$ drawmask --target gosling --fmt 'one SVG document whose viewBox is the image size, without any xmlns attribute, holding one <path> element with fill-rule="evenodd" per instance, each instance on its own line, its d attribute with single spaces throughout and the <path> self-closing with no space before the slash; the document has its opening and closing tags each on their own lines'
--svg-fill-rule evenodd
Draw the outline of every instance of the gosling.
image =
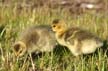
<svg viewBox="0 0 108 71">
<path fill-rule="evenodd" d="M 68 28 L 65 22 L 61 20 L 58 19 L 54 20 L 53 19 L 52 25 L 51 23 L 52 29 L 55 33 L 55 36 L 59 44 L 60 44 L 67 47 L 71 51 L 74 56 L 78 56 L 84 54 L 89 54 L 95 52 L 97 48 L 101 47 L 102 45 L 103 47 L 103 43 L 102 40 L 93 34 L 85 30 L 81 29 L 77 27 L 74 27 Z"/>
<path fill-rule="evenodd" d="M 16 56 L 22 56 L 26 53 L 32 54 L 30 53 L 34 52 L 38 53 L 41 52 L 48 52 L 52 51 L 55 47 L 56 46 L 56 42 L 55 37 L 53 31 L 52 31 L 50 26 L 45 25 L 41 26 L 43 25 L 39 26 L 33 26 L 26 29 L 22 31 L 18 37 L 18 38 L 14 44 L 12 50 L 13 48 L 13 52 L 14 52 Z"/>
</svg>

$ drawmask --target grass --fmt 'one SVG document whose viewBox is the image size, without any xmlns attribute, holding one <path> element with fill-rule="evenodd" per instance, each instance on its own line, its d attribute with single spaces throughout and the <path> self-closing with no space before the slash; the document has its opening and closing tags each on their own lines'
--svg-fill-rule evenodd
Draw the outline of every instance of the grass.
<svg viewBox="0 0 108 71">
<path fill-rule="evenodd" d="M 29 56 L 26 60 L 26 55 L 23 57 L 19 59 L 15 58 L 12 53 L 12 48 L 11 50 L 12 45 L 17 37 L 18 37 L 18 33 L 22 31 L 25 28 L 32 25 L 39 25 L 46 24 L 50 25 L 53 19 L 59 18 L 65 20 L 69 27 L 70 26 L 77 26 L 86 29 L 95 34 L 104 40 L 108 39 L 108 15 L 106 15 L 103 13 L 86 13 L 82 15 L 75 17 L 73 16 L 68 12 L 67 11 L 58 9 L 54 10 L 48 8 L 42 7 L 44 8 L 38 8 L 35 10 L 33 10 L 29 11 L 29 9 L 25 9 L 17 11 L 18 10 L 12 7 L 0 7 L 0 71 L 31 71 L 31 64 Z M 71 54 L 69 50 L 63 47 L 59 46 L 57 46 L 57 47 L 53 52 L 49 53 L 46 52 L 45 54 L 37 55 L 34 58 L 35 65 L 36 67 L 36 71 L 107 71 L 108 69 L 108 57 L 105 53 L 105 51 L 103 52 L 102 50 L 104 49 L 99 49 L 101 50 L 97 51 L 97 54 L 87 55 L 81 56 L 78 58 L 76 58 Z M 108 46 L 106 46 L 102 48 L 107 48 Z"/>
</svg>

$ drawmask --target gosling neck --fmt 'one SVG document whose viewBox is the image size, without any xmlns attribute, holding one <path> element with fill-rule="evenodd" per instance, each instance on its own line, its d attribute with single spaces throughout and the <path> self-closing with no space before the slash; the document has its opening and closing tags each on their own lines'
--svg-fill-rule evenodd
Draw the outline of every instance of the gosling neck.
<svg viewBox="0 0 108 71">
<path fill-rule="evenodd" d="M 68 29 L 64 29 L 60 31 L 59 30 L 56 34 L 56 37 L 60 38 L 64 35 L 67 30 Z"/>
</svg>

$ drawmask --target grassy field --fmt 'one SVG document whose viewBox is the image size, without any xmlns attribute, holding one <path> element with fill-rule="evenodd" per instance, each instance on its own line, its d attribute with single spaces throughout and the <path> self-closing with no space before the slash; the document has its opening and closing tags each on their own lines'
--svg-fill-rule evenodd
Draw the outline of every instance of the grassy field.
<svg viewBox="0 0 108 71">
<path fill-rule="evenodd" d="M 100 12 L 102 13 L 89 12 L 81 15 L 75 16 L 72 15 L 64 9 L 65 10 L 55 9 L 50 9 L 45 7 L 39 8 L 38 8 L 35 10 L 28 9 L 30 10 L 25 9 L 21 10 L 22 11 L 16 9 L 15 7 L 0 7 L 0 71 L 31 71 L 32 68 L 29 56 L 26 60 L 26 55 L 23 57 L 19 59 L 15 58 L 12 53 L 12 45 L 17 37 L 18 37 L 18 33 L 22 31 L 25 28 L 32 25 L 40 25 L 45 24 L 50 25 L 53 19 L 57 19 L 57 18 L 65 20 L 69 27 L 70 26 L 77 26 L 85 29 L 95 34 L 99 37 L 104 41 L 104 40 L 108 39 L 108 15 L 104 13 Z M 105 51 L 101 51 L 104 49 L 102 48 L 108 48 L 108 46 L 105 46 L 100 49 L 102 50 L 96 51 L 98 52 L 91 55 L 88 55 L 80 56 L 79 59 L 78 59 L 71 54 L 69 50 L 64 47 L 58 46 L 57 47 L 53 52 L 49 53 L 46 52 L 46 53 L 39 55 L 35 55 L 34 60 L 36 68 L 36 71 L 107 71 L 108 69 L 108 57 Z"/>
</svg>

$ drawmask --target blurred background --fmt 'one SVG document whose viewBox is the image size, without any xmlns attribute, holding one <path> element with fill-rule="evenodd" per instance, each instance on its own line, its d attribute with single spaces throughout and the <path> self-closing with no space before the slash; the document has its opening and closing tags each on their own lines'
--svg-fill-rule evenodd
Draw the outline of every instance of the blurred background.
<svg viewBox="0 0 108 71">
<path fill-rule="evenodd" d="M 35 9 L 36 10 L 38 8 L 42 8 L 42 7 L 50 9 L 56 9 L 58 8 L 62 10 L 62 9 L 66 9 L 65 10 L 70 12 L 72 14 L 80 14 L 90 11 L 95 11 L 96 13 L 98 12 L 102 12 L 107 13 L 108 5 L 107 0 L 0 0 L 0 7 L 3 8 L 7 8 L 7 7 L 12 9 L 13 10 L 18 12 L 19 13 L 24 10 L 26 10 L 26 12 L 31 11 Z"/>
</svg>

